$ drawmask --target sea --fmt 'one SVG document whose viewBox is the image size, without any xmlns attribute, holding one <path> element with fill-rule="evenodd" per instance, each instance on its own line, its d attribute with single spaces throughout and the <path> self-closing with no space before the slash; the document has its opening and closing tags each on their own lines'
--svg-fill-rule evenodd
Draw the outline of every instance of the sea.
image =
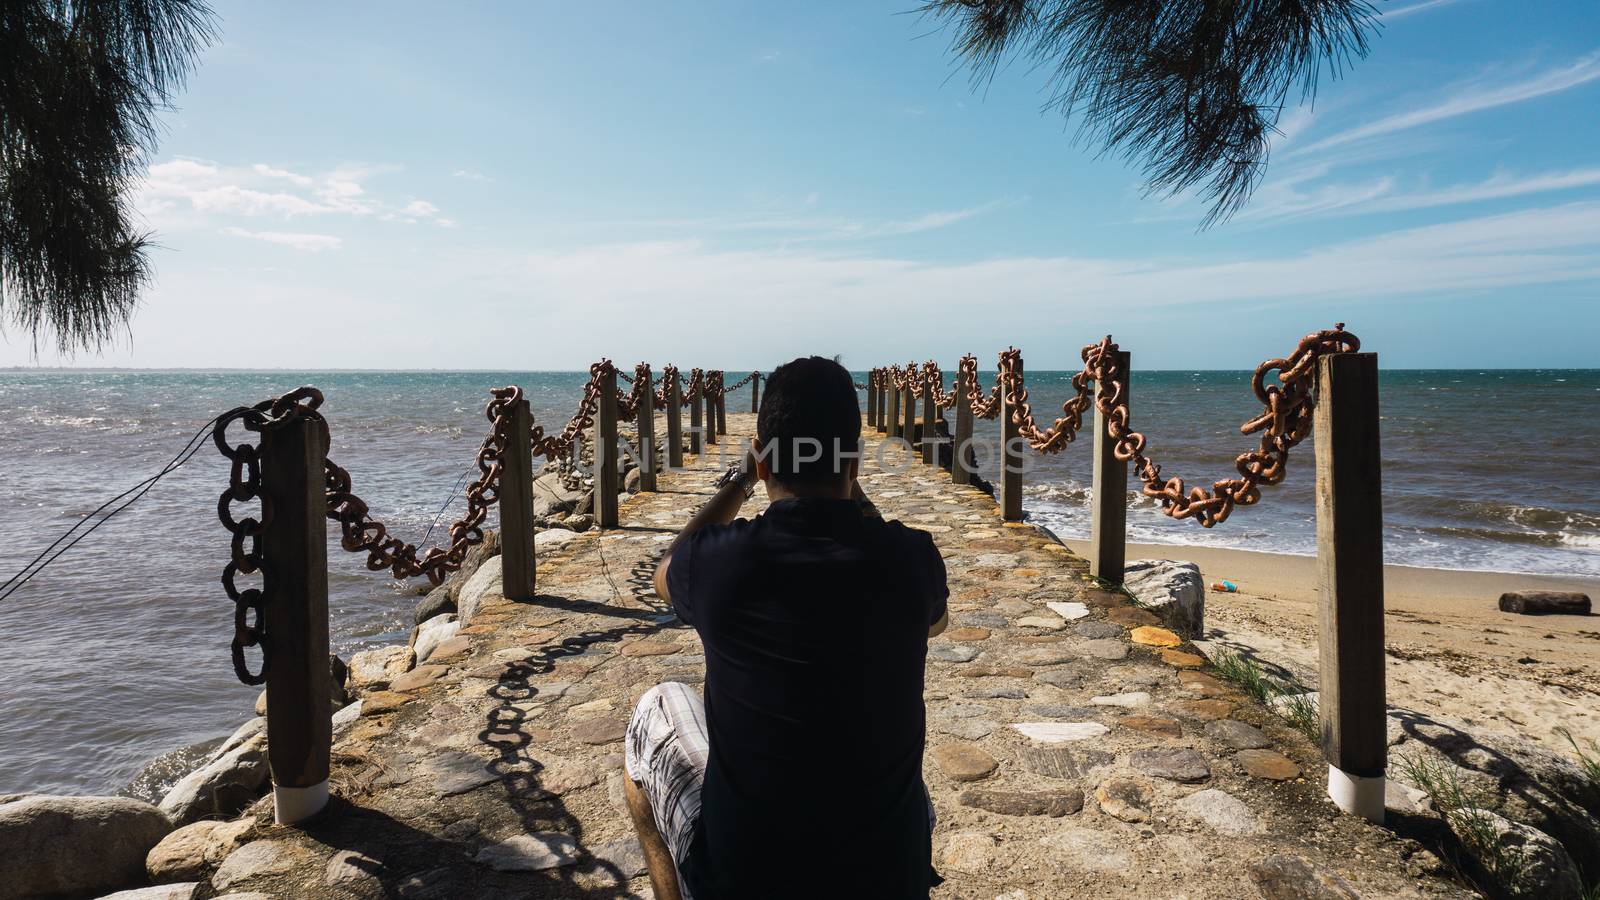
<svg viewBox="0 0 1600 900">
<path fill-rule="evenodd" d="M 0 600 L 0 793 L 114 794 L 159 757 L 168 762 L 130 788 L 153 797 L 205 746 L 249 719 L 257 690 L 237 683 L 228 660 L 233 610 L 218 581 L 230 544 L 215 512 L 229 469 L 207 436 L 198 452 L 132 503 Z M 86 515 L 158 472 L 217 414 L 310 384 L 325 392 L 332 458 L 352 474 L 354 489 L 394 533 L 410 541 L 437 542 L 463 506 L 460 490 L 488 424 L 483 411 L 491 387 L 518 383 L 528 395 L 537 421 L 556 429 L 568 420 L 588 375 L 575 372 L 174 372 L 11 369 L 0 371 L 0 579 L 12 577 Z M 1380 380 L 1386 560 L 1413 566 L 1600 577 L 1600 370 L 1392 370 Z M 1137 371 L 1132 379 L 1132 418 L 1164 472 L 1203 486 L 1231 474 L 1235 456 L 1256 444 L 1238 426 L 1258 410 L 1245 371 Z M 1128 520 L 1130 541 L 1307 554 L 1314 553 L 1312 441 L 1292 452 L 1287 480 L 1213 529 L 1166 518 L 1150 500 L 1135 496 Z M 405 639 L 422 585 L 396 583 L 330 544 L 330 619 L 334 650 L 342 655 Z M 1066 538 L 1088 537 L 1091 436 L 1085 435 L 1059 455 L 1032 458 L 1025 489 L 1026 514 Z M 1036 414 L 1047 424 L 1069 393 L 1071 373 L 1039 370 L 1026 375 Z M 729 397 L 729 412 L 749 409 L 748 387 Z M 980 423 L 977 434 L 998 441 L 993 423 Z"/>
</svg>

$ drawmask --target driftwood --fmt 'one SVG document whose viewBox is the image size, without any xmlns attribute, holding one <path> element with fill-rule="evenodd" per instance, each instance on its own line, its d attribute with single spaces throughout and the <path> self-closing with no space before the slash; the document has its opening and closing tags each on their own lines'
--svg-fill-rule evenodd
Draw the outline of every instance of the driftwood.
<svg viewBox="0 0 1600 900">
<path fill-rule="evenodd" d="M 1498 604 L 1501 611 L 1526 615 L 1560 614 L 1571 615 L 1589 615 L 1591 611 L 1591 601 L 1588 595 L 1580 592 L 1546 591 L 1515 591 L 1502 594 Z"/>
</svg>

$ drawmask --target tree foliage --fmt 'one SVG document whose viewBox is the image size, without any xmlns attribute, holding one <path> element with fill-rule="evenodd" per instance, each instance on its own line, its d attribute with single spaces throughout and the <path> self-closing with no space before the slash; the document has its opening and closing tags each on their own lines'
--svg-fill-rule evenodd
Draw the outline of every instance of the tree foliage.
<svg viewBox="0 0 1600 900">
<path fill-rule="evenodd" d="M 1324 65 L 1336 77 L 1353 58 L 1364 56 L 1378 16 L 1369 0 L 931 0 L 921 10 L 953 30 L 953 50 L 980 81 L 991 76 L 997 66 L 1015 57 L 1030 60 L 1051 73 L 1051 96 L 1046 106 L 1079 120 L 1078 137 L 1141 166 L 1151 193 L 1170 195 L 1193 189 L 1211 203 L 1205 226 L 1227 218 L 1244 204 L 1265 172 L 1273 130 L 1286 103 L 1297 90 L 1302 103 L 1311 98 Z"/>
<path fill-rule="evenodd" d="M 29 334 L 36 350 L 42 340 L 52 340 L 62 353 L 100 349 L 125 327 L 150 274 L 145 254 L 149 236 L 135 228 L 127 194 L 159 136 L 158 112 L 165 110 L 212 34 L 213 14 L 203 0 L 0 0 L 0 321 Z"/>
</svg>

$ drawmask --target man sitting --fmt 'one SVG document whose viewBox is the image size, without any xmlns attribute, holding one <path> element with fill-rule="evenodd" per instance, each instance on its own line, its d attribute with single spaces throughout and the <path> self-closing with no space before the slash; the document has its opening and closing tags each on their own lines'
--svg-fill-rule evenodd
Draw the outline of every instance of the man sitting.
<svg viewBox="0 0 1600 900">
<path fill-rule="evenodd" d="M 926 639 L 945 629 L 947 590 L 943 562 L 929 534 L 883 520 L 857 484 L 861 420 L 853 379 L 839 363 L 812 356 L 788 363 L 770 374 L 761 403 L 755 445 L 743 468 L 682 530 L 655 573 L 655 590 L 699 633 L 706 655 L 705 701 L 689 686 L 668 682 L 644 694 L 628 728 L 625 787 L 658 900 L 675 900 L 674 868 L 684 897 L 705 900 L 764 898 L 925 898 L 939 879 L 930 866 L 933 813 L 921 776 L 924 730 L 923 692 Z M 771 505 L 754 519 L 734 518 L 760 479 Z"/>
</svg>

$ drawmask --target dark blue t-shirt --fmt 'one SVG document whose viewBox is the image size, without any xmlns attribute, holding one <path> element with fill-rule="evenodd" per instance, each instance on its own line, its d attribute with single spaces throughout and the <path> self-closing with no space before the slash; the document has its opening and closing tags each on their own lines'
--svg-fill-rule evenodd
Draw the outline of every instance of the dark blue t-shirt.
<svg viewBox="0 0 1600 900">
<path fill-rule="evenodd" d="M 699 823 L 681 874 L 696 900 L 741 900 L 758 897 L 821 897 L 926 898 L 932 877 L 929 824 L 921 774 L 924 739 L 924 670 L 928 628 L 945 614 L 948 591 L 942 559 L 929 534 L 863 514 L 854 500 L 788 499 L 775 502 L 760 516 L 692 532 L 674 550 L 666 578 L 678 616 L 697 629 L 706 652 L 705 696 L 710 748 Z"/>
</svg>

